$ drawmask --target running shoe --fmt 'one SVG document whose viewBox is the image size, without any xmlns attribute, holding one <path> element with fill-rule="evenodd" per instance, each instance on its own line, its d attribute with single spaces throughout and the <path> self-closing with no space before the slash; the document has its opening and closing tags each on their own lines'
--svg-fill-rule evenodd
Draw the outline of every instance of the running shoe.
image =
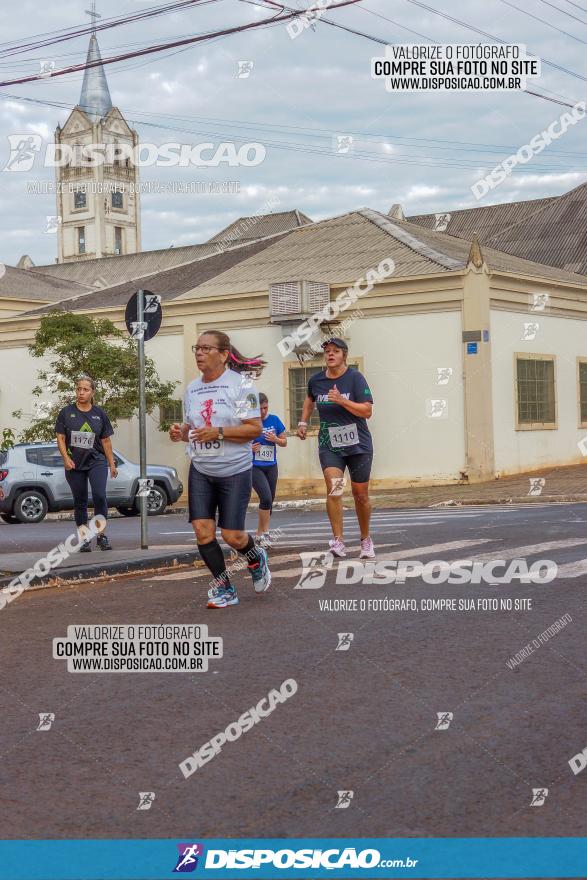
<svg viewBox="0 0 587 880">
<path fill-rule="evenodd" d="M 214 587 L 210 589 L 208 594 L 209 596 L 207 604 L 207 608 L 224 608 L 229 606 L 238 604 L 239 601 L 235 587 L 231 585 L 228 587 Z"/>
<path fill-rule="evenodd" d="M 103 534 L 97 537 L 97 545 L 102 551 L 112 550 L 112 547 L 107 536 Z"/>
<path fill-rule="evenodd" d="M 79 551 L 80 553 L 82 552 L 87 553 L 92 551 L 91 543 L 90 541 L 86 541 L 81 544 Z"/>
<path fill-rule="evenodd" d="M 329 544 L 330 550 L 333 555 L 337 557 L 342 558 L 346 557 L 346 548 L 341 538 L 335 538 L 330 540 Z"/>
<path fill-rule="evenodd" d="M 373 542 L 370 536 L 365 538 L 361 539 L 361 550 L 359 558 L 362 559 L 371 558 L 375 558 L 375 551 L 374 547 Z"/>
<path fill-rule="evenodd" d="M 251 573 L 255 590 L 258 593 L 265 592 L 269 587 L 271 583 L 271 573 L 269 569 L 267 553 L 263 547 L 258 546 L 257 551 L 260 558 L 259 562 L 248 565 L 248 568 Z"/>
<path fill-rule="evenodd" d="M 257 546 L 269 551 L 272 545 L 271 535 L 267 532 L 260 535 L 254 535 L 254 541 Z"/>
</svg>

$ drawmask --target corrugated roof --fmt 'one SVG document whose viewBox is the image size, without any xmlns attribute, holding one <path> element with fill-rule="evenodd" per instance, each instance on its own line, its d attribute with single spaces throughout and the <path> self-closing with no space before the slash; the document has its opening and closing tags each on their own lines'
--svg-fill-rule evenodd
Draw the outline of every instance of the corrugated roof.
<svg viewBox="0 0 587 880">
<path fill-rule="evenodd" d="M 585 286 L 587 282 L 584 275 L 537 262 L 512 255 L 483 244 L 482 250 L 486 263 L 490 270 L 507 272 L 535 277 L 579 284 Z M 399 225 L 406 228 L 423 241 L 455 258 L 464 260 L 466 264 L 472 242 L 429 229 L 425 229 L 407 221 L 393 221 Z"/>
<path fill-rule="evenodd" d="M 587 275 L 587 182 L 554 201 L 539 212 L 532 215 L 523 222 L 519 222 L 496 233 L 488 239 L 488 243 L 499 250 L 581 274 Z"/>
<path fill-rule="evenodd" d="M 305 279 L 337 284 L 351 284 L 386 257 L 392 257 L 396 265 L 394 278 L 433 274 L 461 269 L 467 265 L 470 242 L 404 221 L 391 221 L 386 215 L 369 209 L 364 209 L 313 224 L 293 231 L 276 243 L 202 284 L 196 293 L 209 295 L 218 292 L 244 293 L 265 289 L 272 283 Z M 515 257 L 484 247 L 483 251 L 490 269 L 542 278 L 586 284 L 583 277 Z M 194 292 L 186 292 L 179 299 L 191 298 Z"/>
<path fill-rule="evenodd" d="M 429 274 L 440 270 L 439 265 L 395 239 L 359 211 L 355 211 L 293 230 L 271 246 L 205 283 L 198 290 L 198 294 L 225 291 L 237 293 L 267 289 L 269 284 L 303 279 L 338 284 L 352 283 L 363 275 L 367 269 L 377 266 L 383 258 L 392 257 L 396 263 L 396 274 L 408 275 Z M 180 298 L 189 298 L 189 292 Z"/>
<path fill-rule="evenodd" d="M 79 282 L 91 287 L 106 287 L 162 271 L 207 255 L 218 252 L 218 245 L 205 243 L 175 248 L 168 248 L 125 255 L 78 261 L 67 263 L 42 265 L 26 270 L 30 273 L 41 273 L 68 281 Z"/>
<path fill-rule="evenodd" d="M 471 241 L 476 232 L 480 242 L 484 243 L 492 236 L 513 224 L 526 220 L 530 216 L 537 213 L 557 201 L 560 197 L 552 197 L 541 199 L 481 206 L 467 209 L 412 216 L 406 217 L 407 221 L 423 227 L 435 230 L 439 222 L 443 225 L 447 222 L 446 228 L 442 230 L 448 234 Z"/>
<path fill-rule="evenodd" d="M 85 285 L 66 281 L 37 272 L 6 266 L 6 272 L 0 279 L 0 297 L 53 302 L 71 296 L 73 292 L 82 292 L 92 289 Z"/>
<path fill-rule="evenodd" d="M 574 273 L 587 275 L 587 182 L 558 197 L 494 205 L 436 214 L 419 215 L 407 218 L 410 222 L 432 230 L 446 219 L 446 234 L 465 239 L 470 241 L 475 231 L 482 244 L 516 257 Z"/>
<path fill-rule="evenodd" d="M 248 217 L 242 217 L 232 223 L 208 240 L 210 242 L 216 242 L 225 240 L 240 241 L 251 240 L 282 232 L 313 223 L 311 219 L 297 209 L 291 211 L 279 212 L 263 215 L 255 215 Z"/>
<path fill-rule="evenodd" d="M 239 245 L 141 278 L 141 285 L 162 296 L 163 301 L 190 299 L 196 296 L 224 293 L 238 294 L 265 290 L 272 283 L 306 279 L 334 284 L 351 284 L 384 259 L 392 257 L 396 264 L 394 279 L 459 271 L 467 265 L 471 244 L 465 240 L 406 221 L 391 221 L 387 215 L 368 209 L 362 209 L 252 242 Z M 484 245 L 483 254 L 490 270 L 577 284 L 587 286 L 584 276 L 510 255 Z M 59 307 L 69 311 L 88 310 L 124 305 L 139 286 L 135 278 L 121 284 L 77 295 L 59 302 Z M 51 305 L 26 313 L 41 314 L 51 310 Z M 29 276 L 31 271 L 21 271 L 21 275 Z"/>
<path fill-rule="evenodd" d="M 194 289 L 216 275 L 223 272 L 232 266 L 269 246 L 276 238 L 272 237 L 261 241 L 249 243 L 208 256 L 141 278 L 141 287 L 161 296 L 163 302 L 175 299 L 183 293 Z M 125 305 L 139 286 L 136 280 L 128 280 L 123 283 L 99 290 L 95 290 L 62 300 L 57 305 L 65 311 L 91 310 Z M 25 315 L 43 314 L 55 309 L 54 305 L 28 311 Z"/>
</svg>

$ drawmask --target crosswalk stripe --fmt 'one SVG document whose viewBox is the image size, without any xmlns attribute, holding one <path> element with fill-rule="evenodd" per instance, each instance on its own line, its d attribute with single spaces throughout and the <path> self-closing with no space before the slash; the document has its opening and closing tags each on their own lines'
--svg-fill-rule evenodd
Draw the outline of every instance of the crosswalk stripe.
<svg viewBox="0 0 587 880">
<path fill-rule="evenodd" d="M 587 559 L 582 559 L 572 562 L 566 563 L 558 567 L 556 579 L 557 580 L 568 578 L 571 579 L 587 574 Z"/>
<path fill-rule="evenodd" d="M 564 539 L 557 541 L 553 541 L 495 550 L 491 553 L 482 554 L 475 557 L 475 561 L 489 561 L 493 559 L 499 559 L 510 560 L 516 558 L 523 558 L 529 556 L 533 556 L 559 549 L 564 549 L 587 544 L 587 537 L 578 539 Z"/>
</svg>

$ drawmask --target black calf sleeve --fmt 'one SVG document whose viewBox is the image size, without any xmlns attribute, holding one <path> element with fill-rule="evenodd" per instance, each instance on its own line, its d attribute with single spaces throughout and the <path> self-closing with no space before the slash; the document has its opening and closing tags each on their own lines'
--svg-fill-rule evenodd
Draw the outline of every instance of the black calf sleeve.
<svg viewBox="0 0 587 880">
<path fill-rule="evenodd" d="M 238 550 L 238 553 L 246 557 L 247 561 L 249 567 L 258 565 L 260 561 L 260 555 L 256 546 L 250 534 L 248 536 L 248 543 L 243 548 Z"/>
<path fill-rule="evenodd" d="M 223 583 L 227 585 L 229 580 L 225 562 L 224 555 L 218 541 L 216 539 L 206 544 L 202 544 L 198 543 L 198 550 L 201 557 L 215 579 L 219 584 Z"/>
</svg>

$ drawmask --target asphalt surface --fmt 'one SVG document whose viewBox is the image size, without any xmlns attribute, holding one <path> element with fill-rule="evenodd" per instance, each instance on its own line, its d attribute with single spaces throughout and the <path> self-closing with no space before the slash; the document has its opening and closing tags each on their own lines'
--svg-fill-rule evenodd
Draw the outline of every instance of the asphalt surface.
<svg viewBox="0 0 587 880">
<path fill-rule="evenodd" d="M 560 575 L 549 584 L 426 584 L 417 576 L 401 584 L 335 583 L 336 563 L 319 589 L 295 589 L 301 575 L 300 552 L 324 549 L 329 536 L 324 513 L 280 512 L 271 523 L 284 531 L 271 553 L 273 584 L 267 593 L 255 596 L 246 571 L 235 574 L 241 605 L 213 612 L 204 607 L 209 575 L 197 568 L 27 592 L 1 611 L 0 766 L 4 838 L 35 838 L 378 837 L 472 837 L 583 836 L 587 833 L 584 801 L 587 770 L 574 776 L 568 761 L 587 746 L 585 647 L 585 588 L 587 581 L 587 509 L 585 504 L 456 509 L 376 512 L 373 532 L 380 560 L 547 559 L 557 563 Z M 68 624 L 207 624 L 210 635 L 223 637 L 224 657 L 210 661 L 208 672 L 69 673 L 64 660 L 52 660 L 52 639 L 65 636 Z M 288 679 L 296 680 L 297 692 L 186 779 L 177 765 Z M 330 610 L 324 600 L 383 600 L 447 598 L 532 600 L 524 610 Z M 187 524 L 177 515 L 150 519 L 154 540 L 176 544 L 192 542 Z M 572 620 L 512 670 L 505 663 L 565 614 Z M 116 520 L 110 527 L 112 542 L 131 539 L 136 521 Z M 43 550 L 70 527 L 68 523 L 44 523 Z M 358 536 L 349 510 L 347 537 L 350 558 L 358 555 Z M 139 791 L 156 793 L 150 810 L 138 810 Z M 23 542 L 32 526 L 0 528 Z M 55 713 L 50 730 L 38 730 L 39 713 Z M 530 806 L 534 789 L 549 789 L 543 806 Z M 350 807 L 336 808 L 339 791 L 353 791 Z M 447 729 L 437 729 L 438 713 L 453 713 Z M 340 632 L 353 634 L 349 649 L 338 650 Z"/>
</svg>

